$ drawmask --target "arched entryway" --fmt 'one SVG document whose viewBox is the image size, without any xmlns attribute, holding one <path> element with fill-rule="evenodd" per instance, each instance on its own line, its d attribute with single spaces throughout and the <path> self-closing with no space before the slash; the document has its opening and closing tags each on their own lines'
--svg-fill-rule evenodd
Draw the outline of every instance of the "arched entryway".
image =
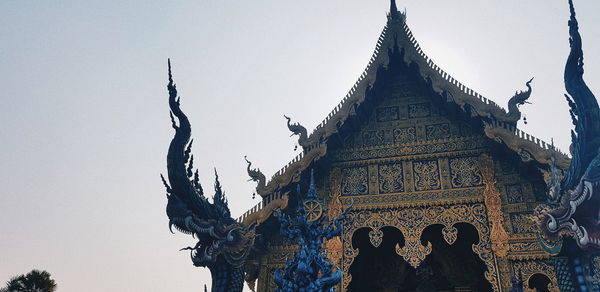
<svg viewBox="0 0 600 292">
<path fill-rule="evenodd" d="M 464 223 L 455 224 L 457 238 L 450 245 L 442 232 L 444 225 L 433 225 L 424 229 L 421 238 L 421 244 L 426 245 L 429 241 L 432 246 L 431 252 L 417 268 L 413 267 L 396 253 L 396 245 L 405 246 L 404 237 L 401 231 L 393 227 L 381 227 L 383 237 L 378 246 L 373 245 L 372 232 L 369 228 L 362 228 L 356 231 L 352 239 L 353 245 L 359 251 L 349 270 L 352 278 L 347 291 L 366 291 L 380 292 L 417 291 L 492 291 L 492 287 L 485 279 L 486 266 L 477 254 L 473 253 L 472 246 L 479 242 L 477 230 L 472 225 Z"/>
<path fill-rule="evenodd" d="M 353 240 L 353 246 L 360 251 L 349 270 L 352 277 L 352 281 L 348 287 L 348 291 L 356 292 L 363 291 L 404 291 L 399 289 L 404 286 L 414 287 L 415 271 L 403 258 L 396 254 L 395 249 L 396 243 L 404 243 L 404 238 L 400 230 L 392 227 L 384 227 L 380 230 L 383 232 L 383 239 L 377 248 L 371 242 L 369 235 L 370 229 L 366 228 L 361 228 L 354 233 Z"/>
<path fill-rule="evenodd" d="M 486 266 L 479 256 L 473 252 L 472 246 L 479 243 L 479 236 L 476 228 L 470 224 L 464 223 L 459 223 L 454 225 L 457 231 L 457 236 L 454 242 L 449 243 L 443 235 L 444 225 L 433 225 L 426 228 L 423 232 L 421 238 L 423 242 L 431 242 L 432 246 L 432 251 L 418 268 L 426 269 L 429 274 L 427 280 L 432 284 L 428 287 L 430 291 L 493 291 L 492 287 L 489 282 L 485 279 Z"/>
<path fill-rule="evenodd" d="M 550 292 L 549 285 L 550 287 L 551 281 L 548 276 L 545 275 L 540 273 L 536 273 L 531 276 L 528 281 L 528 288 L 532 290 L 530 291 L 543 292 Z"/>
</svg>

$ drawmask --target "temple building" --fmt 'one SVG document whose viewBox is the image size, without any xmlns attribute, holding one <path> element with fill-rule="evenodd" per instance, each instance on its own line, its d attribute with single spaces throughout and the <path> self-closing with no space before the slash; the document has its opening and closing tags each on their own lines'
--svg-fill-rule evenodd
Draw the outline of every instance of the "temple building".
<svg viewBox="0 0 600 292">
<path fill-rule="evenodd" d="M 257 190 L 263 201 L 237 220 L 247 226 L 255 225 L 257 237 L 246 264 L 246 282 L 255 292 L 274 291 L 277 287 L 273 279 L 275 269 L 283 267 L 297 249 L 296 243 L 281 237 L 273 209 L 293 212 L 300 201 L 296 190 L 297 184 L 306 191 L 313 170 L 318 195 L 323 204 L 304 206 L 309 218 L 345 216 L 342 235 L 325 242 L 326 254 L 344 275 L 336 291 L 509 291 L 522 281 L 525 291 L 575 291 L 568 257 L 540 241 L 533 210 L 547 199 L 547 174 L 553 166 L 565 172 L 569 167 L 571 159 L 552 145 L 518 129 L 517 124 L 521 117 L 519 106 L 525 103 L 532 91 L 529 80 L 510 100 L 506 109 L 465 86 L 434 63 L 421 48 L 406 23 L 406 15 L 400 12 L 392 0 L 386 23 L 377 41 L 375 50 L 366 68 L 349 92 L 312 133 L 288 116 L 288 128 L 297 136 L 302 152 L 268 180 L 252 163 L 248 161 L 248 174 L 258 183 Z M 600 283 L 600 276 L 592 280 Z"/>
<path fill-rule="evenodd" d="M 182 109 L 169 62 L 168 92 L 172 126 L 175 132 L 167 154 L 167 178 L 161 177 L 166 190 L 169 227 L 194 237 L 197 244 L 181 249 L 188 250 L 193 264 L 211 270 L 213 292 L 242 292 L 244 282 L 255 292 L 336 291 L 366 292 L 435 291 L 600 291 L 600 106 L 583 79 L 583 48 L 574 6 L 570 0 L 569 38 L 570 50 L 564 73 L 566 95 L 574 128 L 571 134 L 570 158 L 552 145 L 516 128 L 521 116 L 519 106 L 526 103 L 532 92 L 531 79 L 510 99 L 506 109 L 467 87 L 440 68 L 424 53 L 406 24 L 406 15 L 399 12 L 392 0 L 387 20 L 368 65 L 345 97 L 310 134 L 306 128 L 286 116 L 288 129 L 298 138 L 301 153 L 269 179 L 248 159 L 247 171 L 262 201 L 235 220 L 231 215 L 226 198 L 216 175 L 212 200 L 204 194 L 191 152 L 191 124 Z"/>
</svg>

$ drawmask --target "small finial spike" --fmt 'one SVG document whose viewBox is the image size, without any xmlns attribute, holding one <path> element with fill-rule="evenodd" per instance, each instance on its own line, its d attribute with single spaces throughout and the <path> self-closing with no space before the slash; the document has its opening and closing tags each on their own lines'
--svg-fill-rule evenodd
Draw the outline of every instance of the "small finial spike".
<svg viewBox="0 0 600 292">
<path fill-rule="evenodd" d="M 172 83 L 173 79 L 172 81 L 172 74 L 171 65 L 170 58 L 168 58 L 168 75 L 170 83 Z"/>
<path fill-rule="evenodd" d="M 390 10 L 389 14 L 391 19 L 396 19 L 399 15 L 399 13 L 396 4 L 395 0 L 391 0 L 390 3 Z"/>
</svg>

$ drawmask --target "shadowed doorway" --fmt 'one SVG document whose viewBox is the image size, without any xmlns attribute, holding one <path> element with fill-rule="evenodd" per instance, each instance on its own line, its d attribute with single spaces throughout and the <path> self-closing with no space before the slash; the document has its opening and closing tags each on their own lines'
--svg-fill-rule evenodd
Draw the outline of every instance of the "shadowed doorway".
<svg viewBox="0 0 600 292">
<path fill-rule="evenodd" d="M 472 245 L 478 243 L 479 239 L 477 231 L 471 224 L 455 224 L 458 231 L 457 239 L 452 245 L 448 244 L 442 235 L 442 225 L 433 225 L 426 228 L 421 237 L 423 245 L 428 241 L 432 243 L 432 251 L 416 269 L 412 267 L 400 256 L 396 254 L 395 248 L 396 244 L 404 247 L 404 237 L 398 229 L 391 227 L 383 227 L 383 240 L 377 248 L 372 245 L 369 238 L 369 229 L 365 228 L 357 230 L 353 236 L 353 246 L 359 249 L 359 253 L 350 268 L 352 279 L 347 291 L 356 292 L 371 291 L 375 292 L 424 291 L 492 291 L 491 285 L 485 279 L 486 266 L 472 250 Z"/>
</svg>

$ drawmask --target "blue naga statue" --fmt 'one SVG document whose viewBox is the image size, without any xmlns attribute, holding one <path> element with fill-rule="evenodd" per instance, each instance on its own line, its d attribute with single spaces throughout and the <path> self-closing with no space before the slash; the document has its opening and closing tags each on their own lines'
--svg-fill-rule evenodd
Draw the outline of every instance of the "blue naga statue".
<svg viewBox="0 0 600 292">
<path fill-rule="evenodd" d="M 569 0 L 570 12 L 569 29 L 571 50 L 565 67 L 564 76 L 565 86 L 568 93 L 565 96 L 570 107 L 570 113 L 575 129 L 571 132 L 572 142 L 570 148 L 572 156 L 570 167 L 565 174 L 554 166 L 550 172 L 548 184 L 548 195 L 549 203 L 538 209 L 540 227 L 542 232 L 542 237 L 550 246 L 552 241 L 559 242 L 561 237 L 572 237 L 579 247 L 586 249 L 600 249 L 600 226 L 599 222 L 600 192 L 600 108 L 595 97 L 588 87 L 583 79 L 583 59 L 582 40 L 578 30 L 578 25 L 572 0 Z"/>
<path fill-rule="evenodd" d="M 591 255 L 597 253 L 600 248 L 600 115 L 600 108 L 595 97 L 583 79 L 583 58 L 582 41 L 572 0 L 569 0 L 570 14 L 569 24 L 570 46 L 570 53 L 567 60 L 564 73 L 564 80 L 567 93 L 565 96 L 569 105 L 571 118 L 575 128 L 571 133 L 572 142 L 570 148 L 572 159 L 569 169 L 564 173 L 556 167 L 552 167 L 548 179 L 548 202 L 536 209 L 538 224 L 540 228 L 541 243 L 550 253 L 558 253 L 562 249 L 564 254 L 568 256 L 571 268 L 572 277 L 576 283 L 579 291 L 594 291 L 599 288 L 589 280 L 591 275 L 597 273 L 590 264 Z M 574 239 L 563 241 L 563 237 Z"/>
<path fill-rule="evenodd" d="M 317 196 L 313 173 L 311 170 L 310 186 L 307 194 L 298 204 L 297 216 L 293 218 L 279 210 L 274 211 L 280 223 L 280 231 L 283 236 L 297 241 L 299 249 L 292 260 L 288 262 L 284 269 L 275 271 L 274 279 L 279 288 L 275 292 L 335 292 L 335 287 L 341 280 L 342 274 L 339 268 L 334 272 L 332 263 L 328 260 L 326 252 L 322 249 L 324 241 L 332 238 L 341 234 L 341 216 L 325 224 L 325 211 Z M 296 193 L 301 196 L 299 184 Z"/>
<path fill-rule="evenodd" d="M 169 230 L 174 226 L 176 230 L 194 237 L 197 241 L 194 247 L 186 247 L 181 250 L 189 250 L 191 259 L 194 266 L 209 268 L 212 278 L 212 292 L 241 292 L 243 288 L 243 278 L 244 274 L 243 265 L 254 242 L 255 236 L 255 230 L 235 221 L 231 216 L 227 201 L 217 176 L 214 185 L 215 192 L 211 203 L 205 194 L 199 180 L 198 170 L 194 171 L 190 122 L 180 107 L 180 101 L 171 71 L 171 65 L 169 60 L 168 69 L 169 81 L 168 85 L 170 114 L 172 126 L 175 130 L 175 134 L 169 146 L 167 157 L 167 180 L 161 175 L 162 181 L 166 188 L 168 201 L 166 211 L 169 221 Z"/>
</svg>

